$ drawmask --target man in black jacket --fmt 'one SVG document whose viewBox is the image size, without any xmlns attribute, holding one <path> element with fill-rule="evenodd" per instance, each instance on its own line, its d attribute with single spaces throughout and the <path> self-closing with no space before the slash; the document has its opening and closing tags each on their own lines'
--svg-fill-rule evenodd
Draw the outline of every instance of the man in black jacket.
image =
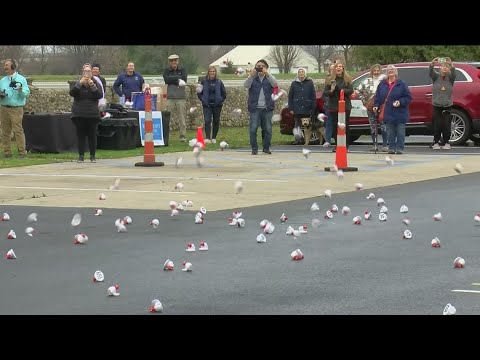
<svg viewBox="0 0 480 360">
<path fill-rule="evenodd" d="M 185 116 L 186 102 L 186 95 L 185 88 L 187 80 L 187 73 L 185 69 L 179 67 L 179 56 L 175 54 L 168 56 L 169 65 L 165 70 L 163 74 L 164 81 L 167 86 L 167 110 L 173 114 L 175 109 L 178 117 L 180 133 L 180 141 L 185 142 L 186 140 L 186 120 Z"/>
</svg>

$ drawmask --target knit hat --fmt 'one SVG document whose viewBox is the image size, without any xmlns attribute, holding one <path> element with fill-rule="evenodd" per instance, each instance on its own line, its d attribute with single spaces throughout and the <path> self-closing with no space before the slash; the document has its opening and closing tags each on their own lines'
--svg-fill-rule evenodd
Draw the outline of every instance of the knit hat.
<svg viewBox="0 0 480 360">
<path fill-rule="evenodd" d="M 99 63 L 92 63 L 91 66 L 92 68 L 97 67 L 100 71 L 101 69 L 101 67 Z"/>
<path fill-rule="evenodd" d="M 301 69 L 302 70 L 305 72 L 305 77 L 307 77 L 307 72 L 305 68 L 301 67 L 297 70 L 297 75 L 298 77 L 298 73 Z"/>
</svg>

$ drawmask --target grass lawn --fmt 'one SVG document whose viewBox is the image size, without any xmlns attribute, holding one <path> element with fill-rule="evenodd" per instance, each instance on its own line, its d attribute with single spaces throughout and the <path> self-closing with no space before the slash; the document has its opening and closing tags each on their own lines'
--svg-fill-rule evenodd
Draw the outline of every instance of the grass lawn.
<svg viewBox="0 0 480 360">
<path fill-rule="evenodd" d="M 74 161 L 78 158 L 78 153 L 65 153 L 53 154 L 29 153 L 26 159 L 20 159 L 16 158 L 17 151 L 15 144 L 12 147 L 13 158 L 4 158 L 0 154 L 0 168 L 4 168 L 45 164 Z M 250 149 L 248 127 L 220 127 L 217 139 L 217 144 L 207 145 L 206 151 L 218 150 L 220 141 L 224 140 L 228 143 L 230 149 L 246 148 Z M 169 139 L 169 146 L 161 146 L 155 148 L 155 154 L 160 154 L 187 151 L 192 150 L 187 143 L 183 143 L 179 141 L 179 131 L 170 132 Z M 145 148 L 141 147 L 131 150 L 97 150 L 96 157 L 101 164 L 101 159 L 110 159 L 137 156 L 143 156 Z M 276 145 L 289 144 L 293 141 L 293 136 L 280 134 L 280 128 L 278 123 L 273 125 L 272 146 Z M 187 141 L 196 137 L 196 130 L 191 130 L 187 132 Z M 261 145 L 261 129 L 259 127 L 257 135 L 260 147 Z M 85 155 L 88 160 L 88 148 Z"/>
</svg>

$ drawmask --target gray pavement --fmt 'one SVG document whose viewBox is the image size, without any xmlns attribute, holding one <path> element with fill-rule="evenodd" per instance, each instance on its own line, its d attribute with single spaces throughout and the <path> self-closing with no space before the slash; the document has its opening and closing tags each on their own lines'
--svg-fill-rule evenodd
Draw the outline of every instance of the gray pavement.
<svg viewBox="0 0 480 360">
<path fill-rule="evenodd" d="M 479 282 L 480 228 L 472 219 L 478 209 L 473 199 L 478 187 L 479 173 L 447 176 L 441 179 L 333 194 L 332 199 L 316 196 L 303 199 L 255 206 L 236 208 L 232 199 L 224 209 L 208 212 L 202 225 L 194 224 L 194 211 L 187 211 L 173 218 L 164 210 L 104 209 L 104 215 L 99 217 L 92 215 L 98 202 L 82 209 L 70 208 L 3 205 L 0 211 L 10 213 L 11 220 L 0 223 L 2 254 L 12 247 L 19 257 L 15 260 L 0 259 L 0 281 L 2 288 L 0 299 L 0 314 L 148 314 L 147 309 L 153 297 L 162 300 L 166 314 L 441 314 L 446 303 L 452 303 L 457 309 L 457 314 L 478 314 L 480 310 L 479 294 L 452 293 L 451 289 L 475 289 L 470 283 Z M 321 219 L 320 226 L 297 238 L 285 234 L 286 227 L 310 223 L 313 217 Z M 263 218 L 272 220 L 276 226 L 275 232 L 267 237 L 267 244 L 257 244 L 255 238 L 261 231 L 259 223 Z M 389 209 L 387 222 L 379 222 L 377 202 L 365 199 L 370 191 L 384 198 Z M 335 202 L 338 206 L 348 205 L 353 212 L 348 216 L 337 215 L 331 220 L 324 220 L 321 214 Z M 402 204 L 408 205 L 413 239 L 404 241 L 402 234 L 405 228 L 399 209 Z M 34 211 L 39 213 L 35 238 L 24 235 L 27 214 Z M 228 220 L 234 208 L 243 211 L 246 228 L 228 227 Z M 134 218 L 126 233 L 117 234 L 113 220 L 126 215 Z M 198 245 L 200 241 L 208 241 L 210 251 L 187 253 L 184 248 L 189 241 Z M 362 215 L 368 208 L 375 216 L 358 227 L 352 224 L 353 215 Z M 73 245 L 73 235 L 84 231 L 90 239 L 87 245 Z M 115 298 L 107 297 L 106 288 L 115 283 L 119 283 L 121 296 Z M 70 217 L 79 210 L 83 215 L 83 223 L 77 228 L 71 228 Z M 299 247 L 306 255 L 303 261 L 295 262 L 290 259 L 290 252 Z M 91 279 L 96 269 L 101 269 L 106 277 L 105 283 L 93 283 Z M 467 261 L 465 269 L 453 269 L 453 260 L 460 255 Z M 181 272 L 181 262 L 185 260 L 191 261 L 195 269 L 192 273 Z M 175 271 L 168 272 L 161 270 L 167 257 L 175 262 Z M 430 248 L 430 240 L 436 236 L 442 241 L 442 248 Z M 154 216 L 160 220 L 160 228 L 152 229 L 147 224 Z M 317 200 L 322 212 L 310 212 L 310 205 Z M 6 233 L 13 228 L 18 236 L 15 240 L 6 239 Z M 432 215 L 438 212 L 443 213 L 443 222 L 433 222 Z M 284 211 L 289 218 L 286 224 L 279 224 L 279 217 Z"/>
</svg>

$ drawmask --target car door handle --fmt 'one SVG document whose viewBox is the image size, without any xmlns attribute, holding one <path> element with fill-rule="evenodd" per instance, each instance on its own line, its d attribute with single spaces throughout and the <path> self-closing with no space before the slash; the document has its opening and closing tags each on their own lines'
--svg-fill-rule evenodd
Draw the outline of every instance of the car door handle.
<svg viewBox="0 0 480 360">
<path fill-rule="evenodd" d="M 430 97 L 434 94 L 432 93 L 426 93 L 425 95 L 426 97 Z"/>
</svg>

